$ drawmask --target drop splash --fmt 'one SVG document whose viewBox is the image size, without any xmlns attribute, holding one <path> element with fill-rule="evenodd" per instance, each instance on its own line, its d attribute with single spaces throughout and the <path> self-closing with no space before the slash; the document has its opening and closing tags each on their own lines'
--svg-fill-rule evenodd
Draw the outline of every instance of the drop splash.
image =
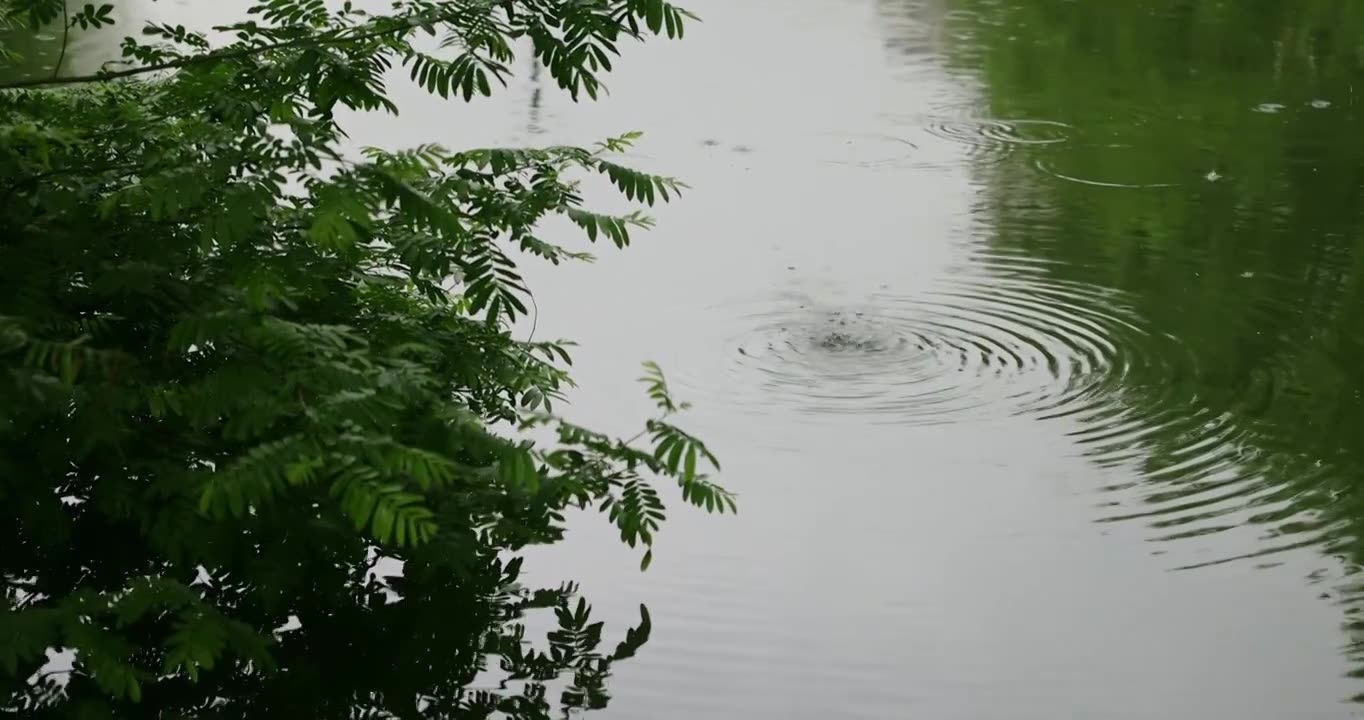
<svg viewBox="0 0 1364 720">
<path fill-rule="evenodd" d="M 887 283 L 852 300 L 848 291 L 830 292 L 827 287 L 806 291 L 788 290 L 719 304 L 713 310 L 728 317 L 702 363 L 678 367 L 678 381 L 689 393 L 714 394 L 708 401 L 742 413 L 796 415 L 815 420 L 837 416 L 878 423 L 936 424 L 1027 413 L 1049 417 L 1092 411 L 1117 398 L 1116 388 L 1129 373 L 1167 372 L 1184 358 L 1175 347 L 1163 356 L 1151 356 L 1151 347 L 1159 347 L 1115 292 L 1094 286 L 1030 278 L 1003 267 L 985 269 L 912 292 L 900 292 Z"/>
</svg>

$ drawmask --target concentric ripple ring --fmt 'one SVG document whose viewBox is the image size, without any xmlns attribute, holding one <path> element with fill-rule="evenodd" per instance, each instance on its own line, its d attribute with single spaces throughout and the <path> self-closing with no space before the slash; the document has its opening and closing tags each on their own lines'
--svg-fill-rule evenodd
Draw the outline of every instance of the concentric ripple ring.
<svg viewBox="0 0 1364 720">
<path fill-rule="evenodd" d="M 1026 413 L 1044 417 L 1100 413 L 1120 397 L 1122 383 L 1132 373 L 1178 375 L 1174 366 L 1188 363 L 1177 347 L 1151 335 L 1114 292 L 1086 284 L 1033 279 L 1017 274 L 991 272 L 988 276 L 960 278 L 920 292 L 901 294 L 889 288 L 870 290 L 854 301 L 797 293 L 719 306 L 730 318 L 724 334 L 716 336 L 711 361 L 724 367 L 680 368 L 678 383 L 690 393 L 718 393 L 713 399 L 741 412 L 787 414 L 817 419 L 843 415 L 878 423 L 935 424 Z M 693 377 L 726 378 L 723 382 L 691 381 Z"/>
</svg>

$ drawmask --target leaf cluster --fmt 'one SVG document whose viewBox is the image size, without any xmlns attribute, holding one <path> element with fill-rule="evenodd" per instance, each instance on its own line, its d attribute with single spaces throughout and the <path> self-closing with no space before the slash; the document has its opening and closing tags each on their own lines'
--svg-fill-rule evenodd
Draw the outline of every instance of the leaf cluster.
<svg viewBox="0 0 1364 720">
<path fill-rule="evenodd" d="M 673 424 L 681 408 L 656 365 L 644 379 L 659 412 L 632 441 L 570 424 L 553 412 L 570 386 L 571 342 L 520 340 L 512 328 L 535 304 L 519 267 L 530 258 L 562 263 L 589 256 L 541 230 L 556 215 L 621 248 L 651 222 L 641 211 L 609 216 L 582 206 L 580 179 L 603 175 L 629 199 L 650 206 L 685 189 L 677 180 L 634 171 L 606 159 L 638 138 L 631 133 L 593 147 L 359 150 L 347 144 L 335 108 L 395 110 L 384 87 L 395 67 L 438 96 L 487 94 L 506 77 L 514 46 L 526 44 L 567 92 L 595 97 L 622 39 L 681 34 L 685 12 L 659 0 L 404 0 L 385 16 L 310 0 L 266 0 L 226 27 L 226 45 L 188 28 L 153 23 L 121 45 L 123 61 L 90 76 L 0 82 L 0 477 L 0 709 L 30 717 L 487 717 L 549 717 L 554 707 L 601 708 L 611 662 L 633 656 L 650 634 L 648 613 L 612 654 L 597 650 L 603 633 L 572 586 L 537 591 L 520 586 L 518 549 L 562 538 L 568 508 L 598 507 L 647 562 L 665 511 L 658 481 L 676 482 L 684 502 L 716 511 L 734 510 L 734 498 L 707 479 L 704 467 L 719 465 L 703 443 Z M 41 27 L 63 9 L 44 0 L 5 0 L 3 16 Z M 523 632 L 525 613 L 553 610 L 559 622 L 545 652 L 533 651 Z M 71 27 L 93 31 L 117 16 L 109 6 L 88 6 L 69 15 Z M 474 679 L 495 664 L 507 678 L 498 688 L 476 688 Z M 553 700 L 545 688 L 564 677 L 569 689 Z"/>
</svg>

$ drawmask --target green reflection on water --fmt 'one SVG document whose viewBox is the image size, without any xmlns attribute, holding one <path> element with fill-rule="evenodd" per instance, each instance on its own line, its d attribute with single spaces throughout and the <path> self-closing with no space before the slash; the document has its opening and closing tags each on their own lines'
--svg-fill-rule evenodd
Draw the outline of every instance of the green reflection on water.
<svg viewBox="0 0 1364 720">
<path fill-rule="evenodd" d="M 87 74 L 97 71 L 103 64 L 121 59 L 119 46 L 124 36 L 136 36 L 142 28 L 147 3 L 116 2 L 112 17 L 116 24 L 111 28 L 81 30 L 78 26 L 63 32 L 64 22 L 60 17 L 37 32 L 28 27 L 26 15 L 15 15 L 0 23 L 0 46 L 15 54 L 11 59 L 0 58 L 0 82 Z M 67 0 L 66 7 L 72 14 L 85 6 L 84 0 Z"/>
<path fill-rule="evenodd" d="M 1215 559 L 1273 563 L 1273 552 L 1309 543 L 1345 560 L 1348 572 L 1364 563 L 1364 149 L 1364 4 L 1353 0 L 1117 2 L 948 0 L 943 30 L 949 67 L 983 87 L 978 115 L 1003 120 L 1050 120 L 1068 125 L 1064 143 L 983 146 L 973 157 L 991 189 L 985 212 L 995 228 L 985 259 L 1024 258 L 1044 277 L 1116 288 L 1148 324 L 1147 342 L 1116 348 L 1116 356 L 1140 357 L 1111 389 L 1120 410 L 1080 416 L 1090 426 L 1081 436 L 1098 460 L 1137 462 L 1144 478 L 1105 517 L 1149 524 L 1159 539 L 1198 543 L 1225 531 L 1255 527 L 1259 544 Z M 1353 618 L 1360 587 L 1330 588 Z M 1350 653 L 1364 661 L 1363 624 L 1350 623 Z"/>
</svg>

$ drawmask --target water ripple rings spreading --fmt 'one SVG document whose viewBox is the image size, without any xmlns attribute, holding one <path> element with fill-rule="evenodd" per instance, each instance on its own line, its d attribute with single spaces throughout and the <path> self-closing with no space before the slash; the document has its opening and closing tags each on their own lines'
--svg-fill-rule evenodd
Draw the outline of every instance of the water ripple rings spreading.
<svg viewBox="0 0 1364 720">
<path fill-rule="evenodd" d="M 930 424 L 1024 413 L 1047 417 L 1101 413 L 1131 373 L 1178 374 L 1164 365 L 1186 360 L 1173 351 L 1162 358 L 1142 350 L 1163 345 L 1153 342 L 1115 292 L 1078 283 L 1042 282 L 1008 274 L 954 281 L 922 293 L 901 296 L 888 289 L 873 291 L 857 302 L 822 301 L 797 294 L 757 302 L 727 303 L 720 309 L 730 318 L 723 338 L 723 383 L 690 382 L 690 371 L 678 379 L 693 392 L 724 388 L 719 401 L 741 412 L 787 412 L 810 417 L 845 415 L 883 423 Z"/>
<path fill-rule="evenodd" d="M 967 146 L 972 155 L 1001 157 L 1009 151 L 1021 147 L 1051 145 L 1069 141 L 1072 129 L 1064 123 L 1046 120 L 1003 120 L 974 118 L 964 119 L 936 120 L 928 123 L 924 129 L 931 135 Z"/>
<path fill-rule="evenodd" d="M 901 168 L 916 164 L 919 147 L 913 142 L 905 138 L 879 133 L 821 133 L 812 138 L 816 151 L 817 161 L 822 164 L 870 169 Z"/>
<path fill-rule="evenodd" d="M 1149 189 L 1178 187 L 1178 183 L 1160 182 L 1118 182 L 1087 178 L 1064 173 L 1054 168 L 1052 164 L 1040 159 L 1035 165 L 1039 170 L 1058 179 L 1070 182 L 1097 187 L 1125 189 Z"/>
<path fill-rule="evenodd" d="M 724 317 L 705 346 L 710 367 L 675 366 L 674 380 L 681 393 L 725 412 L 820 424 L 842 420 L 873 424 L 926 425 L 967 422 L 983 424 L 1010 417 L 1057 422 L 1096 467 L 1137 467 L 1138 477 L 1105 488 L 1103 522 L 1139 521 L 1153 530 L 1152 541 L 1209 539 L 1237 528 L 1269 522 L 1281 536 L 1322 531 L 1328 520 L 1292 509 L 1299 483 L 1285 484 L 1275 478 L 1330 474 L 1331 468 L 1267 450 L 1245 419 L 1269 406 L 1286 380 L 1271 367 L 1240 388 L 1236 408 L 1198 393 L 1208 385 L 1194 351 L 1175 336 L 1152 329 L 1118 291 L 1055 277 L 1025 256 L 982 247 L 976 254 L 973 270 L 923 290 L 900 293 L 885 285 L 848 301 L 843 291 L 794 292 L 718 306 Z M 1258 557 L 1300 546 L 1286 542 L 1265 547 Z"/>
<path fill-rule="evenodd" d="M 1152 163 L 1150 153 L 1141 146 L 1119 143 L 1074 145 L 1072 151 L 1060 156 L 1038 157 L 1033 163 L 1036 169 L 1059 180 L 1102 188 L 1127 189 L 1149 189 L 1178 187 L 1180 183 L 1168 176 L 1168 167 Z M 1067 167 L 1065 161 L 1086 163 L 1086 167 Z"/>
</svg>

